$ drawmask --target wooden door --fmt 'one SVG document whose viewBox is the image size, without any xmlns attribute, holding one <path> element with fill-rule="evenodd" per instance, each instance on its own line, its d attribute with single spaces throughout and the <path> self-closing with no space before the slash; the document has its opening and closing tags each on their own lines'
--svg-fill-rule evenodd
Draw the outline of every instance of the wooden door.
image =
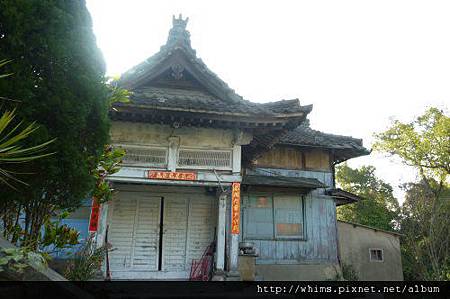
<svg viewBox="0 0 450 299">
<path fill-rule="evenodd" d="M 112 212 L 110 220 L 109 239 L 113 249 L 110 253 L 110 265 L 112 271 L 154 270 L 158 270 L 159 243 L 160 206 L 161 197 L 152 197 L 145 193 L 135 192 L 122 192 L 113 200 L 112 207 Z"/>
<path fill-rule="evenodd" d="M 216 225 L 216 214 L 214 198 L 200 195 L 191 198 L 189 208 L 188 226 L 187 249 L 186 269 L 190 270 L 192 259 L 200 259 L 206 248 L 214 239 L 214 229 Z"/>
<path fill-rule="evenodd" d="M 188 200 L 179 195 L 175 195 L 170 198 L 164 198 L 163 226 L 162 259 L 162 270 L 169 272 L 177 272 L 186 271 L 185 265 L 186 255 L 186 240 L 188 228 Z"/>
<path fill-rule="evenodd" d="M 190 195 L 179 195 L 169 198 L 164 198 L 164 222 L 163 247 L 163 263 L 162 270 L 172 272 L 189 272 L 191 267 L 192 259 L 200 259 L 206 248 L 214 239 L 215 215 L 213 211 L 214 202 L 214 198 L 208 197 L 201 194 L 192 194 Z"/>
</svg>

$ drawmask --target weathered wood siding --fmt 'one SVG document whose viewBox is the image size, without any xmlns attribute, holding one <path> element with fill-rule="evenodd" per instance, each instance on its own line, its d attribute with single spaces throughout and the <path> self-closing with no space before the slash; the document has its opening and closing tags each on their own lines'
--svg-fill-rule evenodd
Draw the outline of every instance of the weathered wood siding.
<svg viewBox="0 0 450 299">
<path fill-rule="evenodd" d="M 301 149 L 297 147 L 281 146 L 277 146 L 265 153 L 255 162 L 258 167 L 293 169 L 302 169 L 328 171 L 330 170 L 330 157 L 328 151 L 321 149 Z"/>
<path fill-rule="evenodd" d="M 269 240 L 245 239 L 243 240 L 253 242 L 259 251 L 259 256 L 257 259 L 257 264 L 288 264 L 309 263 L 322 262 L 333 263 L 337 262 L 336 222 L 335 204 L 333 200 L 324 196 L 313 196 L 310 194 L 304 198 L 305 202 L 305 240 Z"/>
<path fill-rule="evenodd" d="M 330 156 L 328 152 L 324 150 L 320 149 L 309 149 L 307 150 L 303 150 L 304 157 L 305 163 L 305 169 L 316 170 L 330 170 Z"/>
<path fill-rule="evenodd" d="M 255 164 L 259 167 L 289 168 L 292 169 L 302 169 L 303 162 L 302 161 L 302 153 L 298 149 L 291 147 L 274 147 L 273 149 L 265 153 L 257 160 Z"/>
<path fill-rule="evenodd" d="M 333 263 L 337 262 L 336 209 L 333 198 L 324 195 L 324 189 L 317 189 L 304 196 L 304 215 L 305 237 L 303 240 L 268 240 L 246 239 L 246 241 L 254 242 L 256 247 L 260 250 L 260 255 L 257 260 L 257 264 L 286 264 L 315 263 L 320 262 Z M 298 177 L 315 178 L 330 187 L 333 187 L 333 179 L 331 171 L 316 171 L 273 168 L 263 168 L 259 167 L 251 170 L 247 169 L 247 174 L 272 175 L 279 175 L 291 177 Z M 293 197 L 300 195 L 292 193 Z M 244 220 L 242 217 L 241 224 Z"/>
</svg>

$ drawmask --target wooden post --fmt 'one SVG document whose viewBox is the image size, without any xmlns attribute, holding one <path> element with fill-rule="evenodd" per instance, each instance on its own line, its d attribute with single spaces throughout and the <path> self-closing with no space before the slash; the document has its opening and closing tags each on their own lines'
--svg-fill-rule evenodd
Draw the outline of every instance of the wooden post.
<svg viewBox="0 0 450 299">
<path fill-rule="evenodd" d="M 227 194 L 224 192 L 219 195 L 218 213 L 217 236 L 217 245 L 216 252 L 217 256 L 216 263 L 216 272 L 224 272 L 225 252 L 225 229 L 226 221 L 225 223 L 226 213 L 226 202 Z"/>
<path fill-rule="evenodd" d="M 168 163 L 167 168 L 168 170 L 173 172 L 176 171 L 177 161 L 177 154 L 180 141 L 179 138 L 180 137 L 172 136 L 170 137 L 169 138 L 168 159 Z"/>
<path fill-rule="evenodd" d="M 108 203 L 103 203 L 101 206 L 100 211 L 100 215 L 99 219 L 98 228 L 96 236 L 96 242 L 97 248 L 103 246 L 106 230 L 107 223 L 108 207 Z"/>
<path fill-rule="evenodd" d="M 108 203 L 104 203 L 101 205 L 100 212 L 100 216 L 98 230 L 96 234 L 96 240 L 95 238 L 96 247 L 99 248 L 106 244 L 105 243 L 105 237 L 107 229 L 107 225 L 108 207 L 109 207 Z M 101 268 L 101 269 L 105 278 L 108 274 L 107 271 L 107 266 L 106 261 L 103 261 Z"/>
<path fill-rule="evenodd" d="M 238 256 L 239 250 L 238 246 L 239 240 L 239 235 L 235 234 L 232 234 L 231 238 L 230 253 L 230 267 L 229 271 L 233 276 L 238 275 L 239 275 L 238 270 Z"/>
<path fill-rule="evenodd" d="M 240 174 L 241 170 L 241 146 L 239 145 L 235 145 L 233 146 L 232 163 L 232 170 L 233 174 Z"/>
<path fill-rule="evenodd" d="M 239 246 L 240 223 L 240 182 L 234 182 L 232 186 L 231 211 L 231 238 L 229 258 L 229 272 L 228 276 L 235 277 L 230 280 L 239 280 L 238 263 Z"/>
</svg>

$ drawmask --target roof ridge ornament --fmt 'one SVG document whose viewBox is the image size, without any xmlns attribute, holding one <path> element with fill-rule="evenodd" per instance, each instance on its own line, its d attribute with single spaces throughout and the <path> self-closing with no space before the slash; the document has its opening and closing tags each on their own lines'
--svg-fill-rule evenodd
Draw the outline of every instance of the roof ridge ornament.
<svg viewBox="0 0 450 299">
<path fill-rule="evenodd" d="M 172 23 L 173 25 L 169 32 L 168 40 L 166 45 L 170 45 L 181 44 L 188 46 L 189 48 L 191 47 L 190 40 L 190 35 L 189 31 L 186 30 L 186 26 L 188 22 L 189 18 L 187 16 L 187 18 L 183 20 L 182 15 L 183 14 L 179 14 L 179 17 L 177 18 L 173 14 Z"/>
</svg>

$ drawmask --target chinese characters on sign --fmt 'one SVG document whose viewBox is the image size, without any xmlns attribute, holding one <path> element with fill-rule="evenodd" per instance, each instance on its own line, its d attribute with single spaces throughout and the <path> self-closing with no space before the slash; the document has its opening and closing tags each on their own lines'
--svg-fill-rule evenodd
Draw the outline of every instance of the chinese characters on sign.
<svg viewBox="0 0 450 299">
<path fill-rule="evenodd" d="M 195 180 L 198 178 L 197 177 L 196 173 L 190 172 L 177 172 L 157 171 L 148 171 L 148 178 L 152 179 L 156 179 L 177 180 Z"/>
<path fill-rule="evenodd" d="M 100 213 L 100 205 L 94 197 L 92 200 L 92 205 L 90 218 L 89 225 L 89 232 L 96 232 L 98 228 L 98 225 Z"/>
<path fill-rule="evenodd" d="M 234 234 L 239 234 L 240 220 L 240 183 L 236 182 L 235 181 L 232 185 L 232 214 L 231 229 L 231 233 Z"/>
</svg>

